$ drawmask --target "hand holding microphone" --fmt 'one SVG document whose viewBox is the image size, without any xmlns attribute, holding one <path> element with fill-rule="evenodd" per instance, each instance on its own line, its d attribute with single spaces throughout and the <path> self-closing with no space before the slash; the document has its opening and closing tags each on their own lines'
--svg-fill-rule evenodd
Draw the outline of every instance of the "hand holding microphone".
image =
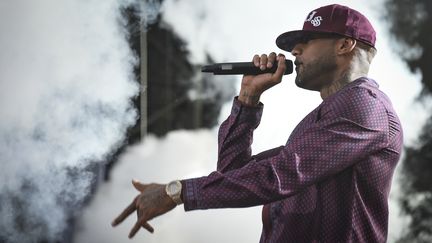
<svg viewBox="0 0 432 243">
<path fill-rule="evenodd" d="M 286 60 L 284 55 L 280 54 L 278 56 L 273 52 L 268 55 L 268 56 L 264 54 L 260 56 L 259 55 L 255 55 L 252 62 L 234 63 L 221 63 L 203 67 L 202 72 L 212 72 L 215 74 L 244 74 L 241 84 L 241 88 L 238 98 L 240 102 L 247 106 L 257 106 L 261 95 L 264 91 L 280 83 L 283 75 L 292 73 L 293 69 L 292 61 Z M 258 75 L 260 74 L 267 74 L 265 75 Z"/>
</svg>

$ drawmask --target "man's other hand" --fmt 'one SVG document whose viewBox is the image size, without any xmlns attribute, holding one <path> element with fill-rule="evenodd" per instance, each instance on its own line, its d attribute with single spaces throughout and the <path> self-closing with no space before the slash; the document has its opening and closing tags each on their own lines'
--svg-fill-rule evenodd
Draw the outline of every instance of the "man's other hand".
<svg viewBox="0 0 432 243">
<path fill-rule="evenodd" d="M 159 184 L 143 184 L 133 179 L 132 183 L 135 188 L 140 192 L 126 209 L 116 218 L 111 223 L 113 227 L 116 226 L 122 222 L 131 214 L 136 211 L 137 213 L 137 221 L 134 226 L 131 230 L 129 234 L 129 238 L 132 238 L 138 231 L 142 227 L 152 233 L 154 232 L 153 227 L 147 222 L 150 220 L 171 210 L 176 207 L 176 203 L 166 194 L 165 187 L 167 185 Z"/>
</svg>

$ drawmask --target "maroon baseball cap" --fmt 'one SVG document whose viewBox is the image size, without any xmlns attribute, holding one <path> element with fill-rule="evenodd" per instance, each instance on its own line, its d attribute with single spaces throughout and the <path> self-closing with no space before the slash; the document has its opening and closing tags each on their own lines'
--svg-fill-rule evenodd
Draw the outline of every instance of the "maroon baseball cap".
<svg viewBox="0 0 432 243">
<path fill-rule="evenodd" d="M 348 7 L 336 4 L 321 7 L 310 12 L 305 21 L 302 30 L 299 30 L 286 32 L 278 36 L 276 40 L 276 45 L 280 48 L 287 51 L 292 51 L 295 45 L 301 41 L 306 34 L 311 33 L 338 34 L 344 36 L 350 37 L 373 47 L 375 47 L 376 33 L 371 24 L 366 17 L 359 12 Z"/>
</svg>

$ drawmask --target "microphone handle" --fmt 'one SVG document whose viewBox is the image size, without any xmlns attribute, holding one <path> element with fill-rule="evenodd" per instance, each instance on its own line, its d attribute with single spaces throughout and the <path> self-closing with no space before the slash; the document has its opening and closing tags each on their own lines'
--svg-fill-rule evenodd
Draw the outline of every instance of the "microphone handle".
<svg viewBox="0 0 432 243">
<path fill-rule="evenodd" d="M 232 62 L 228 63 L 218 63 L 210 65 L 206 65 L 202 67 L 201 72 L 210 72 L 216 75 L 257 75 L 265 73 L 274 73 L 277 68 L 277 63 L 273 64 L 272 68 L 268 69 L 262 70 L 254 65 L 253 62 Z M 285 60 L 286 68 L 284 75 L 291 74 L 293 71 L 293 64 L 291 60 Z"/>
</svg>

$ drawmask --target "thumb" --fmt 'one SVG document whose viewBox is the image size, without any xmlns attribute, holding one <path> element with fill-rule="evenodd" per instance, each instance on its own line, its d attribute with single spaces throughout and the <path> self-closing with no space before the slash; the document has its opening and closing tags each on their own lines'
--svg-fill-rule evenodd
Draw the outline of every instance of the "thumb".
<svg viewBox="0 0 432 243">
<path fill-rule="evenodd" d="M 134 180 L 133 178 L 132 183 L 136 190 L 141 191 L 139 192 L 143 192 L 147 187 L 147 185 L 143 184 L 139 181 L 135 179 Z"/>
</svg>

